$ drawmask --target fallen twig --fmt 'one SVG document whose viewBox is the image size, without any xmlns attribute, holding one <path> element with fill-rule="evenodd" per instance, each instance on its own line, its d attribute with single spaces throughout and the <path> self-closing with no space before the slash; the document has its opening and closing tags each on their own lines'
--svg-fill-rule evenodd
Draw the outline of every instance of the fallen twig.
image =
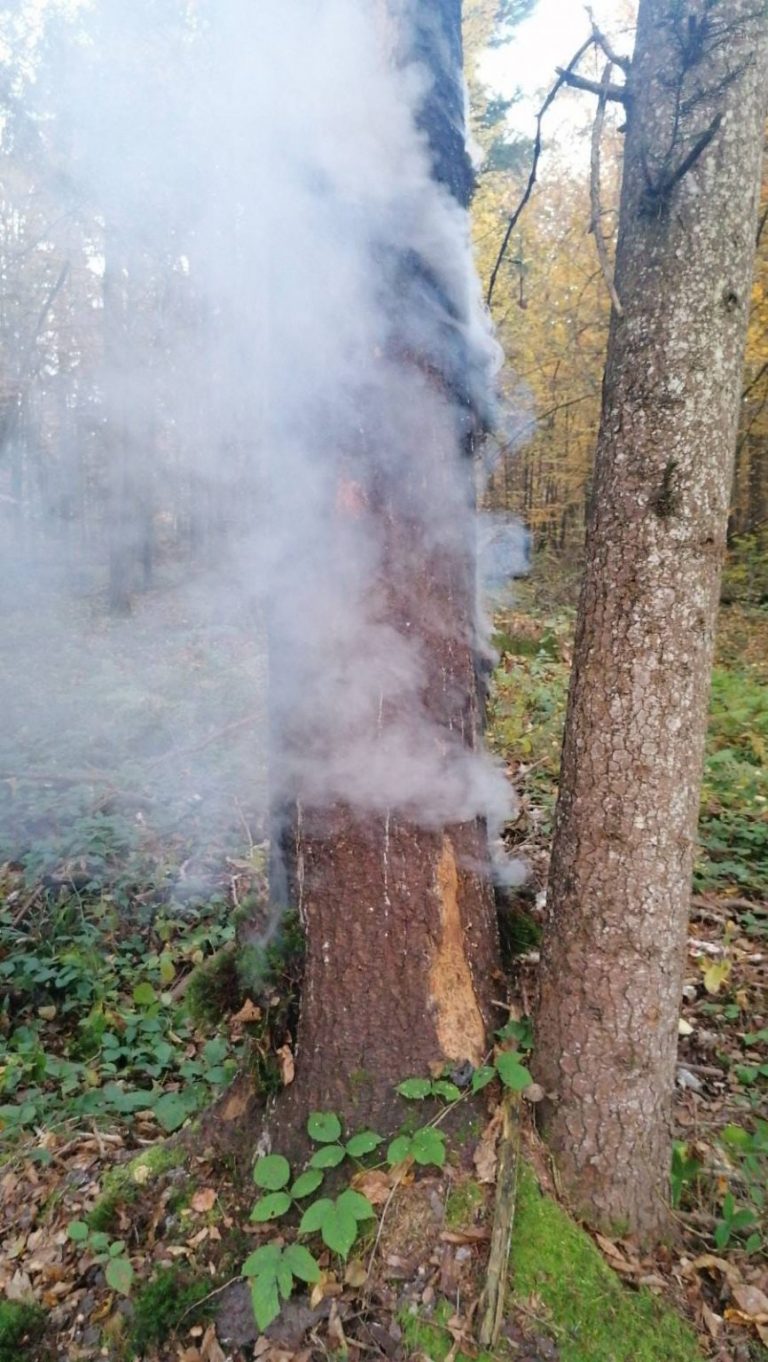
<svg viewBox="0 0 768 1362">
<path fill-rule="evenodd" d="M 482 1314 L 479 1332 L 479 1340 L 482 1347 L 493 1347 L 498 1339 L 503 1316 L 508 1264 L 517 1193 L 520 1143 L 519 1096 L 506 1091 L 502 1100 L 503 1116 L 499 1145 L 499 1155 L 493 1227 L 485 1287 L 480 1302 Z"/>
</svg>

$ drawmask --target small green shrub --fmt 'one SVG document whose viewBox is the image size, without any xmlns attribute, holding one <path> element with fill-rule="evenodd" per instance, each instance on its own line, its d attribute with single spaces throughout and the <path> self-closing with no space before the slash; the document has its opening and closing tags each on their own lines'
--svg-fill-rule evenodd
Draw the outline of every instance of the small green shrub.
<svg viewBox="0 0 768 1362">
<path fill-rule="evenodd" d="M 182 1322 L 187 1328 L 202 1318 L 208 1312 L 199 1304 L 211 1291 L 211 1280 L 195 1280 L 182 1268 L 159 1269 L 148 1282 L 142 1286 L 134 1298 L 131 1343 L 135 1355 L 142 1356 L 148 1349 L 164 1344 Z"/>
<path fill-rule="evenodd" d="M 40 1354 L 38 1348 L 45 1326 L 45 1314 L 39 1307 L 27 1303 L 2 1300 L 0 1304 L 0 1362 L 39 1362 Z"/>
</svg>

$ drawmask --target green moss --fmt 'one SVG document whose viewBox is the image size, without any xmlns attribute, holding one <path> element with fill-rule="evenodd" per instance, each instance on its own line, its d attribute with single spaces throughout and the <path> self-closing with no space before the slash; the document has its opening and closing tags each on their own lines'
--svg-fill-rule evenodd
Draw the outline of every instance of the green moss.
<svg viewBox="0 0 768 1362">
<path fill-rule="evenodd" d="M 231 949 L 224 949 L 203 962 L 193 972 L 186 991 L 186 1006 L 192 1019 L 199 1024 L 218 1024 L 223 1016 L 236 1012 L 245 1000 L 235 954 Z"/>
<path fill-rule="evenodd" d="M 475 1213 L 477 1209 L 485 1204 L 485 1195 L 480 1185 L 471 1178 L 467 1178 L 454 1185 L 447 1200 L 445 1212 L 446 1225 L 451 1229 L 467 1228 L 475 1223 Z"/>
<path fill-rule="evenodd" d="M 38 1345 L 45 1326 L 45 1314 L 39 1307 L 27 1303 L 2 1300 L 0 1304 L 0 1362 L 37 1362 L 40 1357 Z"/>
<path fill-rule="evenodd" d="M 589 1236 L 552 1200 L 543 1196 L 531 1171 L 523 1166 L 520 1177 L 511 1259 L 512 1312 L 515 1298 L 523 1302 L 535 1295 L 545 1309 L 558 1345 L 561 1362 L 669 1362 L 702 1362 L 695 1335 L 686 1322 L 647 1290 L 629 1291 L 606 1264 Z"/>
<path fill-rule="evenodd" d="M 132 1355 L 143 1355 L 148 1350 L 164 1343 L 182 1322 L 187 1329 L 206 1312 L 197 1304 L 211 1292 L 211 1280 L 194 1280 L 181 1268 L 174 1267 L 160 1270 L 136 1293 L 133 1302 L 133 1325 L 131 1333 Z"/>
<path fill-rule="evenodd" d="M 139 1197 L 143 1188 L 169 1170 L 182 1164 L 184 1160 L 183 1150 L 159 1144 L 144 1151 L 134 1159 L 111 1170 L 104 1178 L 102 1192 L 87 1218 L 87 1222 L 93 1230 L 109 1230 L 113 1224 L 120 1206 L 134 1203 Z"/>
</svg>

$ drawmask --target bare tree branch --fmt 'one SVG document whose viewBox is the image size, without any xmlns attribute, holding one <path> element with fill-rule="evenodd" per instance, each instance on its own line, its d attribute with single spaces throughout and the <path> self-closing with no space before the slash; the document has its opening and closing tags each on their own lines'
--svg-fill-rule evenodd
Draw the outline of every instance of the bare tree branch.
<svg viewBox="0 0 768 1362">
<path fill-rule="evenodd" d="M 510 218 L 489 282 L 486 298 L 487 306 L 491 306 L 495 286 L 499 272 L 515 227 L 530 198 L 537 179 L 538 165 L 542 148 L 542 120 L 565 82 L 564 74 L 559 74 L 538 112 L 536 120 L 536 131 L 531 168 L 526 188 L 520 201 Z M 573 71 L 589 48 L 594 45 L 594 39 L 590 36 L 581 46 L 563 71 L 569 73 Z"/>
<path fill-rule="evenodd" d="M 602 227 L 602 211 L 600 197 L 600 168 L 601 142 L 604 125 L 608 90 L 613 67 L 613 63 L 609 60 L 605 66 L 600 86 L 601 93 L 599 99 L 592 132 L 590 189 L 591 211 L 590 231 L 594 234 L 600 268 L 615 311 L 619 317 L 623 317 L 623 308 L 616 289 L 606 241 Z"/>
<path fill-rule="evenodd" d="M 618 67 L 628 76 L 631 69 L 631 59 L 616 53 L 606 35 L 601 31 L 596 22 L 591 8 L 587 6 L 587 12 L 592 28 L 593 37 L 596 43 L 602 50 L 610 63 Z"/>
<path fill-rule="evenodd" d="M 571 87 L 594 94 L 604 100 L 611 100 L 626 105 L 628 96 L 625 86 L 612 84 L 605 87 L 600 83 L 584 77 L 575 72 L 556 68 L 564 83 Z"/>
</svg>

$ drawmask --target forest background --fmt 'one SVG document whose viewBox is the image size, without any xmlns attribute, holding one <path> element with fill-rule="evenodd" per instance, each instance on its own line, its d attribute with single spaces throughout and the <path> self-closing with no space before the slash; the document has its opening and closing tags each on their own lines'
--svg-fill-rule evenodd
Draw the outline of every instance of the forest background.
<svg viewBox="0 0 768 1362">
<path fill-rule="evenodd" d="M 2 1286 L 10 1303 L 41 1300 L 75 1357 L 103 1345 L 104 1332 L 82 1307 L 99 1274 L 83 1283 L 81 1247 L 61 1230 L 91 1207 L 113 1161 L 180 1129 L 224 1089 L 246 1051 L 265 1092 L 290 1080 L 296 961 L 290 950 L 255 952 L 249 988 L 231 970 L 234 910 L 258 911 L 265 898 L 265 666 L 259 602 L 238 589 L 223 612 L 219 581 L 229 535 L 259 498 L 259 486 L 235 480 L 240 452 L 233 441 L 229 476 L 211 487 L 202 450 L 198 474 L 180 448 L 196 431 L 167 424 L 153 364 L 134 374 L 146 425 L 139 444 L 104 421 L 105 358 L 124 347 L 152 358 L 184 318 L 192 345 L 203 328 L 183 262 L 142 257 L 126 274 L 110 251 L 99 206 L 73 200 L 62 149 L 19 97 L 47 41 L 34 8 L 1 13 L 4 174 L 0 203 L 0 517 L 2 521 L 0 805 L 0 978 L 5 986 L 0 1035 L 0 1118 L 5 1154 Z M 518 520 L 531 531 L 531 571 L 495 611 L 493 641 L 499 657 L 491 706 L 491 738 L 517 793 L 518 809 L 503 838 L 527 872 L 506 906 L 509 948 L 532 989 L 563 722 L 611 301 L 595 247 L 589 147 L 595 101 L 563 89 L 552 143 L 545 124 L 539 183 L 517 225 L 496 282 L 491 312 L 505 353 L 499 418 L 483 452 L 491 588 L 509 575 L 509 524 Z M 700 827 L 681 1052 L 673 1189 L 692 1260 L 708 1252 L 750 1285 L 765 1249 L 765 902 L 768 895 L 768 470 L 768 184 L 760 226 Z M 473 136 L 482 152 L 473 212 L 478 270 L 487 287 L 506 225 L 525 188 L 533 152 L 517 108 L 483 86 L 488 44 L 506 44 L 513 69 L 515 33 L 531 7 L 526 0 L 470 0 L 465 9 Z M 214 1255 L 219 1229 L 203 1197 L 179 1210 L 182 1254 L 161 1243 L 154 1262 L 130 1267 L 148 1281 L 196 1247 Z M 682 1280 L 713 1348 L 723 1336 L 722 1270 L 706 1265 Z M 602 139 L 601 230 L 612 241 L 620 180 L 621 120 L 609 114 Z M 603 1247 L 613 1267 L 638 1281 L 659 1271 L 621 1246 Z M 104 1223 L 119 1226 L 126 1186 L 113 1183 Z M 617 46 L 631 44 L 630 6 L 614 27 Z M 136 1322 L 106 1311 L 118 1339 Z M 571 59 L 551 39 L 551 68 Z"/>
</svg>

